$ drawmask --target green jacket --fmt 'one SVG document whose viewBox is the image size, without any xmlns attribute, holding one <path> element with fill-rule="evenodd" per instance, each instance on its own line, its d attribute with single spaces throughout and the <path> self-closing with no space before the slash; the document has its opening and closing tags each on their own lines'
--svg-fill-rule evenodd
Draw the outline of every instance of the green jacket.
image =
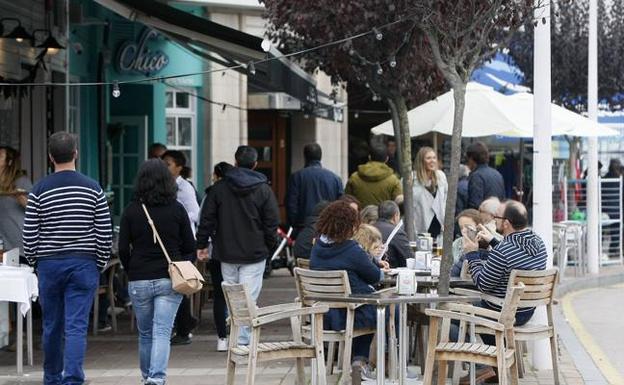
<svg viewBox="0 0 624 385">
<path fill-rule="evenodd" d="M 370 161 L 365 164 L 358 166 L 358 171 L 352 174 L 348 181 L 345 189 L 345 193 L 355 196 L 360 202 L 362 207 L 369 205 L 378 205 L 382 202 L 388 200 L 395 200 L 397 196 L 402 195 L 402 189 L 400 181 L 391 168 L 384 163 L 376 161 Z"/>
</svg>

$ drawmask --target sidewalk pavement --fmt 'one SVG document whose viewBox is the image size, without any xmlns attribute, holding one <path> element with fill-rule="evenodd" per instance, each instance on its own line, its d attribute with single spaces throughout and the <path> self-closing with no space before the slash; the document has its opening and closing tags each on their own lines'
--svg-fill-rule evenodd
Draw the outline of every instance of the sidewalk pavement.
<svg viewBox="0 0 624 385">
<path fill-rule="evenodd" d="M 121 315 L 119 330 L 115 335 L 110 332 L 96 337 L 89 336 L 88 348 L 85 364 L 85 370 L 89 383 L 95 385 L 140 385 L 140 373 L 138 369 L 137 336 L 129 331 L 129 317 Z M 168 373 L 168 385 L 219 385 L 225 383 L 225 353 L 216 352 L 216 335 L 210 305 L 204 308 L 200 327 L 194 332 L 193 343 L 189 345 L 172 347 Z M 26 375 L 20 378 L 15 375 L 15 353 L 0 352 L 0 385 L 9 384 L 41 384 L 42 372 L 42 351 L 35 348 L 35 367 L 24 366 Z M 293 280 L 285 269 L 274 271 L 270 278 L 266 279 L 258 305 L 263 306 L 291 302 L 296 296 Z M 256 381 L 257 385 L 280 384 L 295 384 L 294 364 L 290 362 L 260 364 Z M 560 345 L 560 370 L 562 385 L 579 385 L 587 383 L 584 379 L 567 349 L 565 338 Z M 520 385 L 554 385 L 552 370 L 538 371 L 528 370 Z M 288 321 L 284 321 L 263 330 L 262 338 L 268 341 L 277 341 L 288 336 L 290 325 Z M 245 366 L 238 370 L 236 384 L 244 383 Z M 556 313 L 557 322 L 565 326 L 565 320 L 559 309 Z M 328 384 L 336 382 L 337 376 L 328 378 Z M 38 335 L 35 339 L 35 346 L 39 345 Z M 411 379 L 410 384 L 422 383 Z M 598 382 L 591 382 L 592 385 L 602 385 Z"/>
</svg>

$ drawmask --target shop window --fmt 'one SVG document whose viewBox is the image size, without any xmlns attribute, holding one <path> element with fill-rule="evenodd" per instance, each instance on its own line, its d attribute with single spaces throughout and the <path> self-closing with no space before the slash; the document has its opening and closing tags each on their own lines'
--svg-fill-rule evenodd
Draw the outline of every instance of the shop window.
<svg viewBox="0 0 624 385">
<path fill-rule="evenodd" d="M 170 89 L 166 91 L 166 120 L 167 148 L 173 150 L 178 150 L 184 153 L 187 159 L 187 165 L 193 170 L 192 175 L 193 182 L 196 182 L 196 153 L 195 149 L 196 137 L 196 115 L 195 100 L 192 96 L 193 91 L 180 89 Z"/>
</svg>

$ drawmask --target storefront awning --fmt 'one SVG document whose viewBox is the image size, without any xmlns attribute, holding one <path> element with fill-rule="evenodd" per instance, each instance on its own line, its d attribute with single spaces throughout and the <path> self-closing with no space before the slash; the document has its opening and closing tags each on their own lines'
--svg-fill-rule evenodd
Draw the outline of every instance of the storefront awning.
<svg viewBox="0 0 624 385">
<path fill-rule="evenodd" d="M 299 100 L 303 109 L 314 111 L 319 101 L 315 79 L 289 60 L 281 57 L 281 53 L 273 48 L 267 53 L 261 49 L 262 39 L 258 37 L 233 29 L 153 0 L 95 0 L 95 2 L 132 21 L 138 22 L 155 29 L 195 54 L 225 66 L 236 64 L 246 64 L 251 61 L 257 61 L 272 57 L 277 59 L 255 65 L 256 74 L 248 78 L 249 91 L 255 93 L 268 93 L 283 92 Z M 246 73 L 245 69 L 238 70 Z"/>
</svg>

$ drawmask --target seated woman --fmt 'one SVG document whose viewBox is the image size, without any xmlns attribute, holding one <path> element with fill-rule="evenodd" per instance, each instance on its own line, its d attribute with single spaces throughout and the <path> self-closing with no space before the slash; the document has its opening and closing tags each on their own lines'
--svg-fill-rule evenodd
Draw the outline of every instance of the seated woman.
<svg viewBox="0 0 624 385">
<path fill-rule="evenodd" d="M 375 291 L 372 285 L 376 284 L 383 279 L 383 272 L 371 259 L 366 251 L 352 238 L 359 227 L 359 219 L 358 212 L 352 209 L 347 201 L 337 201 L 332 203 L 321 213 L 317 226 L 319 238 L 312 249 L 310 261 L 310 267 L 315 270 L 346 270 L 353 294 L 367 294 Z M 355 310 L 354 328 L 370 328 L 376 326 L 376 309 L 370 305 L 364 305 Z M 367 362 L 373 335 L 367 335 L 353 339 L 352 357 L 354 362 L 355 360 Z M 332 309 L 324 316 L 324 328 L 328 330 L 344 330 L 346 323 L 346 312 L 342 309 Z"/>
<path fill-rule="evenodd" d="M 478 231 L 478 225 L 482 224 L 481 215 L 476 209 L 465 209 L 457 217 L 458 226 L 462 234 L 475 238 Z M 452 251 L 454 260 L 454 264 L 451 268 L 451 277 L 460 277 L 464 261 L 463 244 L 463 236 L 458 238 L 454 241 Z M 480 249 L 487 249 L 488 245 L 483 242 L 480 242 Z"/>
</svg>

